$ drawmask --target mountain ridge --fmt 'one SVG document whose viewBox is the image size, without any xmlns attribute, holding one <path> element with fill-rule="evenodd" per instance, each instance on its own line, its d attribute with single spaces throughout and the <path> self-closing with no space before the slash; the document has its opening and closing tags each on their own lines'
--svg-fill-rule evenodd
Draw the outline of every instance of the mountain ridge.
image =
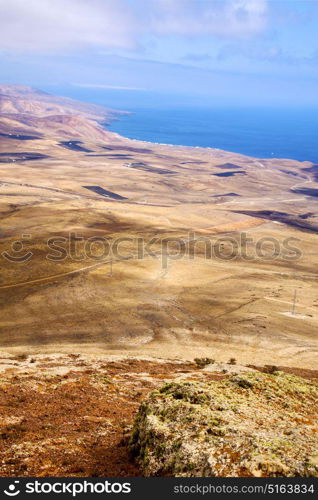
<svg viewBox="0 0 318 500">
<path fill-rule="evenodd" d="M 74 138 L 85 137 L 98 140 L 119 136 L 106 130 L 104 126 L 120 116 L 128 113 L 124 111 L 118 111 L 93 104 L 87 104 L 70 98 L 55 96 L 27 86 L 11 85 L 0 85 L 0 113 L 2 117 L 0 128 L 1 133 L 19 132 L 33 134 L 44 133 L 58 137 L 67 137 Z"/>
</svg>

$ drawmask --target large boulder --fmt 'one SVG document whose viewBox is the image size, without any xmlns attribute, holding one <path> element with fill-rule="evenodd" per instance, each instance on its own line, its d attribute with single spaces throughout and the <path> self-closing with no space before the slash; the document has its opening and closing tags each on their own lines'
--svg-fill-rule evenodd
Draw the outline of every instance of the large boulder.
<svg viewBox="0 0 318 500">
<path fill-rule="evenodd" d="M 318 418 L 318 383 L 278 372 L 271 374 L 255 372 L 229 376 L 227 379 L 203 383 L 189 382 L 174 382 L 166 384 L 158 391 L 151 393 L 141 406 L 136 418 L 130 441 L 130 450 L 141 466 L 146 476 L 290 476 L 318 476 Z"/>
</svg>

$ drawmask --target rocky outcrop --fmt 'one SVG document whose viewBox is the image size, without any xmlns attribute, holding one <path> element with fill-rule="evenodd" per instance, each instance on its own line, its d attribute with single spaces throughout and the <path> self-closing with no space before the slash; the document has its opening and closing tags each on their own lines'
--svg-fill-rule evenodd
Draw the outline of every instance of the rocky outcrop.
<svg viewBox="0 0 318 500">
<path fill-rule="evenodd" d="M 318 476 L 318 430 L 317 417 L 318 383 L 280 372 L 269 374 L 249 372 L 230 376 L 224 380 L 206 382 L 174 382 L 164 385 L 161 389 L 150 394 L 140 407 L 130 439 L 130 450 L 147 476 L 167 475 L 182 476 Z"/>
</svg>

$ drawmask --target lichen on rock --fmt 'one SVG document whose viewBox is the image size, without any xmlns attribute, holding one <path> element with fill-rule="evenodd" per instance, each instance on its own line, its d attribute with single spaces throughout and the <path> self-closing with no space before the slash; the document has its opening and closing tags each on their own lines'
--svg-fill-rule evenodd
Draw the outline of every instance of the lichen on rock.
<svg viewBox="0 0 318 500">
<path fill-rule="evenodd" d="M 218 381 L 202 382 L 174 382 L 166 384 L 157 391 L 152 392 L 141 405 L 135 421 L 130 440 L 130 449 L 146 476 L 170 475 L 175 476 L 266 476 L 270 477 L 287 476 L 318 476 L 318 457 L 317 419 L 318 383 L 280 372 L 269 374 L 254 372 L 245 372 Z"/>
</svg>

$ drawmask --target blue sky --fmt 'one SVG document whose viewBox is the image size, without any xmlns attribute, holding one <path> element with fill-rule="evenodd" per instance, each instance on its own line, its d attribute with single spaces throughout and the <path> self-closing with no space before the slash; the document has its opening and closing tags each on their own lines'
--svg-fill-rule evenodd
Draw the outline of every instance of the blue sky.
<svg viewBox="0 0 318 500">
<path fill-rule="evenodd" d="M 44 89 L 81 97 L 103 94 L 119 102 L 123 95 L 137 103 L 150 102 L 155 96 L 166 96 L 166 102 L 176 100 L 181 103 L 210 104 L 318 106 L 318 0 L 27 0 L 0 0 L 0 54 L 1 82 L 27 84 Z"/>
</svg>

